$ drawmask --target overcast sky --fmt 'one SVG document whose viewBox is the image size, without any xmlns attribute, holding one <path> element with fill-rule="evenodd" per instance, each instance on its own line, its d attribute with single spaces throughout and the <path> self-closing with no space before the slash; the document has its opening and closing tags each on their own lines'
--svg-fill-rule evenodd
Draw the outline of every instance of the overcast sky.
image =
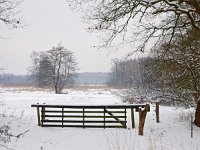
<svg viewBox="0 0 200 150">
<path fill-rule="evenodd" d="M 71 10 L 70 9 L 65 1 L 66 0 L 24 0 L 21 7 L 22 11 L 20 15 L 22 19 L 26 26 L 22 29 L 8 30 L 6 27 L 0 28 L 2 35 L 8 38 L 5 40 L 0 40 L 0 45 L 1 61 L 0 59 L 1 68 L 4 68 L 6 73 L 23 74 L 27 74 L 27 68 L 30 64 L 30 55 L 32 51 L 45 51 L 56 45 L 61 42 L 63 46 L 70 50 L 74 52 L 78 63 L 79 68 L 79 72 L 105 72 L 109 71 L 111 63 L 111 59 L 123 57 L 126 53 L 126 50 L 123 50 L 116 52 L 109 53 L 105 50 L 99 50 L 93 46 L 98 44 L 97 34 L 92 34 L 87 32 L 86 29 L 89 26 L 81 21 L 81 13 L 76 13 Z"/>
</svg>

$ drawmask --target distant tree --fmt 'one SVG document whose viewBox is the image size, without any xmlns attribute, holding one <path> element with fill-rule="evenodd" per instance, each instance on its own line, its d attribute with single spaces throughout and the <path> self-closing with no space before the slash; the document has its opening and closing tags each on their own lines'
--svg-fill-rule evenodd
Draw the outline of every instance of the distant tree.
<svg viewBox="0 0 200 150">
<path fill-rule="evenodd" d="M 49 54 L 43 53 L 42 52 L 40 58 L 39 63 L 39 65 L 38 69 L 39 67 L 38 74 L 39 84 L 40 84 L 39 86 L 43 87 L 48 86 L 52 86 L 53 84 L 52 78 L 54 75 L 52 63 L 48 55 Z"/>
<path fill-rule="evenodd" d="M 58 44 L 57 47 L 53 47 L 52 49 L 48 51 L 49 57 L 52 64 L 53 70 L 53 83 L 56 94 L 60 94 L 64 87 L 66 87 L 70 86 L 74 84 L 74 77 L 76 76 L 77 64 L 73 55 L 73 53 L 68 50 L 60 44 Z"/>
<path fill-rule="evenodd" d="M 123 59 L 121 60 L 115 59 L 111 68 L 110 76 L 109 81 L 108 83 L 113 86 L 116 86 L 122 88 L 139 88 L 141 87 L 146 88 L 151 86 L 153 82 L 154 83 L 155 80 L 153 72 L 154 71 L 152 63 L 152 61 L 155 61 L 151 58 L 147 57 L 148 58 L 129 59 Z"/>
<path fill-rule="evenodd" d="M 110 71 L 109 76 L 107 83 L 110 87 L 111 86 L 121 88 L 124 86 L 126 85 L 123 85 L 123 81 L 121 80 L 122 78 L 122 74 L 120 74 L 125 72 L 122 72 L 121 66 L 122 60 L 117 59 L 113 59 L 115 60 L 112 60 L 112 66 Z"/>
<path fill-rule="evenodd" d="M 30 56 L 31 60 L 31 66 L 28 67 L 28 73 L 30 78 L 32 79 L 33 83 L 34 84 L 40 87 L 42 85 L 40 85 L 39 70 L 40 53 L 40 52 L 33 51 Z"/>
<path fill-rule="evenodd" d="M 55 94 L 60 94 L 64 88 L 69 87 L 70 87 L 74 84 L 74 80 L 76 76 L 77 66 L 77 64 L 74 56 L 72 52 L 68 50 L 60 44 L 57 45 L 57 46 L 46 52 L 35 52 L 31 53 L 32 65 L 29 70 L 30 76 L 33 80 L 36 85 L 40 87 L 52 86 L 55 90 Z"/>
</svg>

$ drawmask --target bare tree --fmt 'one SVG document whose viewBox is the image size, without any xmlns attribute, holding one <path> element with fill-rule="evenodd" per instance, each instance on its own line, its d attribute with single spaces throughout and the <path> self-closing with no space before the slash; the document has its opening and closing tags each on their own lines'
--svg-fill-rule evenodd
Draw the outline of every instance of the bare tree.
<svg viewBox="0 0 200 150">
<path fill-rule="evenodd" d="M 174 37 L 176 33 L 184 34 L 187 30 L 193 28 L 196 30 L 200 30 L 200 4 L 199 0 L 68 0 L 70 4 L 74 8 L 81 8 L 86 14 L 85 18 L 89 20 L 92 25 L 90 28 L 92 30 L 96 30 L 100 31 L 105 35 L 104 40 L 103 46 L 110 46 L 114 39 L 120 40 L 117 38 L 122 36 L 122 40 L 124 40 L 128 43 L 132 43 L 140 41 L 140 45 L 137 49 L 143 51 L 151 40 L 155 38 L 157 42 L 166 41 L 170 43 Z M 133 32 L 130 34 L 128 33 Z"/>
<path fill-rule="evenodd" d="M 49 58 L 49 54 L 48 56 L 47 53 L 43 52 L 39 52 L 33 51 L 31 54 L 31 61 L 32 59 L 31 65 L 28 69 L 29 75 L 30 73 L 30 77 L 33 81 L 33 85 L 34 84 L 39 87 L 51 86 L 52 85 L 53 69 L 51 62 Z"/>
<path fill-rule="evenodd" d="M 16 28 L 20 26 L 21 24 L 21 22 L 17 15 L 20 12 L 19 7 L 21 3 L 21 1 L 17 0 L 0 0 L 0 20 L 1 24 L 5 24 L 7 27 L 12 28 Z"/>
<path fill-rule="evenodd" d="M 72 52 L 68 50 L 60 44 L 57 45 L 57 46 L 46 52 L 32 52 L 31 56 L 32 62 L 32 64 L 29 69 L 30 76 L 35 84 L 40 87 L 53 86 L 54 89 L 56 94 L 60 94 L 64 88 L 69 87 L 70 87 L 74 84 L 74 80 L 76 76 L 77 66 L 77 64 L 74 56 Z"/>
<path fill-rule="evenodd" d="M 38 76 L 39 86 L 42 87 L 51 86 L 53 85 L 52 78 L 54 74 L 53 69 L 53 67 L 51 61 L 48 54 L 44 53 L 41 53 L 39 63 L 38 69 L 39 68 L 38 72 Z"/>
<path fill-rule="evenodd" d="M 34 84 L 37 84 L 35 85 L 40 86 L 39 81 L 38 73 L 39 71 L 39 61 L 40 59 L 39 54 L 40 56 L 39 52 L 33 51 L 30 56 L 31 60 L 31 64 L 28 68 L 27 71 L 28 69 L 28 73 Z"/>
<path fill-rule="evenodd" d="M 200 63 L 199 65 L 200 59 L 200 51 L 199 53 L 200 45 L 200 32 L 196 32 L 196 34 L 193 34 L 193 32 L 189 31 L 188 32 L 184 34 L 184 38 L 181 36 L 177 36 L 176 40 L 174 40 L 171 44 L 165 43 L 158 47 L 157 54 L 160 61 L 160 66 L 158 70 L 158 71 L 165 82 L 164 82 L 166 86 L 170 87 L 171 90 L 175 91 L 175 94 L 178 95 L 182 96 L 186 95 L 186 99 L 189 101 L 192 101 L 191 97 L 192 93 L 196 93 L 194 99 L 194 100 L 197 104 L 196 114 L 195 125 L 200 126 L 200 113 L 200 99 L 199 101 L 200 95 Z M 183 103 L 185 102 L 184 100 Z"/>
<path fill-rule="evenodd" d="M 75 57 L 74 59 L 73 53 L 68 50 L 60 44 L 58 44 L 57 47 L 53 47 L 52 49 L 48 51 L 50 59 L 52 63 L 54 74 L 53 78 L 53 82 L 56 94 L 60 94 L 64 87 L 72 85 L 74 82 L 74 78 L 76 74 L 77 67 L 77 63 L 75 61 Z"/>
</svg>

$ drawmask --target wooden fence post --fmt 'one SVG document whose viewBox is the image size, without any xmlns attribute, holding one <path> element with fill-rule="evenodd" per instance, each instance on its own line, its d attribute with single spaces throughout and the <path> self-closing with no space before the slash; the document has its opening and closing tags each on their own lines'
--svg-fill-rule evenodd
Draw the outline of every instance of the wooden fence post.
<svg viewBox="0 0 200 150">
<path fill-rule="evenodd" d="M 191 114 L 191 138 L 193 138 L 193 116 Z"/>
<path fill-rule="evenodd" d="M 132 124 L 132 128 L 135 128 L 135 121 L 134 114 L 134 110 L 135 109 L 131 108 L 131 114 Z"/>
<path fill-rule="evenodd" d="M 85 108 L 83 108 L 83 128 L 85 128 Z"/>
<path fill-rule="evenodd" d="M 105 119 L 106 113 L 106 108 L 104 108 L 104 130 L 106 126 L 105 123 L 105 121 L 106 117 Z"/>
<path fill-rule="evenodd" d="M 41 107 L 37 106 L 37 112 L 38 122 L 38 126 L 42 125 L 40 123 L 40 108 Z"/>
<path fill-rule="evenodd" d="M 150 111 L 150 105 L 148 104 L 147 103 L 145 107 L 143 111 L 140 107 L 139 112 L 139 135 L 143 135 L 144 127 L 146 116 L 148 111 Z"/>
<path fill-rule="evenodd" d="M 127 126 L 127 122 L 126 124 L 127 120 L 127 109 L 125 107 L 125 120 L 124 127 L 126 130 Z"/>
<path fill-rule="evenodd" d="M 62 108 L 62 129 L 64 125 L 64 108 Z"/>
<path fill-rule="evenodd" d="M 45 107 L 42 106 L 41 113 L 42 114 L 41 121 L 42 126 L 43 126 L 43 122 L 45 119 Z"/>
<path fill-rule="evenodd" d="M 156 114 L 156 123 L 157 123 L 161 122 L 159 120 L 159 102 L 156 102 L 156 106 L 155 110 Z"/>
</svg>

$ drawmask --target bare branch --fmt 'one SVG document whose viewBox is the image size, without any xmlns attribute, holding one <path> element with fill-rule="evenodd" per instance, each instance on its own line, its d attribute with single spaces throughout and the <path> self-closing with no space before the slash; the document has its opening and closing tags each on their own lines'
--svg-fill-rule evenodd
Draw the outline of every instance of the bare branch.
<svg viewBox="0 0 200 150">
<path fill-rule="evenodd" d="M 143 47 L 150 41 L 151 37 L 153 38 L 157 37 L 158 40 L 163 41 L 167 41 L 170 43 L 173 37 L 177 33 L 185 33 L 189 29 L 195 28 L 195 29 L 200 31 L 200 4 L 198 0 L 110 0 L 112 1 L 106 0 L 67 0 L 70 1 L 70 5 L 78 5 L 88 11 L 85 18 L 89 20 L 91 25 L 90 29 L 100 31 L 105 37 L 103 46 L 109 47 L 119 37 L 121 37 L 122 43 L 129 39 L 133 38 L 139 34 L 142 36 L 141 33 L 145 33 L 143 36 L 143 40 L 141 41 L 142 38 L 138 39 L 140 42 L 144 42 L 140 45 Z M 124 34 L 131 30 L 133 34 L 128 36 L 128 35 Z M 144 29 L 147 32 L 143 32 Z M 139 26 L 141 28 L 136 28 Z M 119 43 L 118 41 L 115 43 Z M 154 30 L 154 32 L 151 31 Z"/>
</svg>

